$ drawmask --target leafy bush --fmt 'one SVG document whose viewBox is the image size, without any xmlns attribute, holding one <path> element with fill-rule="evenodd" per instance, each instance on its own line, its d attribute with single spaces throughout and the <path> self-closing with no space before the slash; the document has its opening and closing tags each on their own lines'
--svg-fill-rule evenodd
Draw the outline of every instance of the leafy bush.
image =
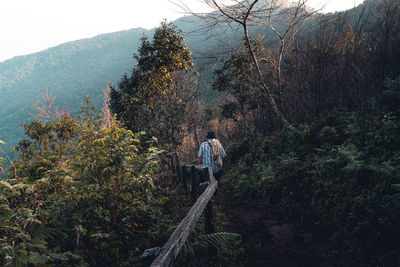
<svg viewBox="0 0 400 267">
<path fill-rule="evenodd" d="M 331 240 L 331 244 L 345 255 L 337 265 L 378 266 L 394 266 L 400 264 L 400 227 L 398 223 L 400 219 L 400 149 L 398 134 L 400 130 L 400 119 L 396 113 L 399 105 L 393 105 L 384 95 L 379 103 L 385 103 L 379 113 L 338 113 L 310 124 L 298 125 L 294 131 L 283 133 L 277 138 L 266 138 L 263 143 L 257 157 L 246 154 L 243 144 L 235 148 L 243 150 L 232 159 L 227 168 L 225 183 L 227 192 L 237 200 L 280 215 L 288 220 L 306 223 L 322 236 Z M 393 93 L 393 81 L 390 85 Z"/>
<path fill-rule="evenodd" d="M 134 133 L 123 128 L 115 120 L 109 128 L 102 128 L 102 122 L 87 99 L 84 105 L 81 120 L 75 120 L 66 115 L 57 122 L 45 122 L 35 121 L 24 127 L 26 134 L 32 139 L 21 141 L 16 149 L 21 152 L 20 159 L 15 163 L 16 171 L 9 170 L 9 178 L 0 182 L 0 230 L 2 238 L 0 242 L 1 264 L 17 266 L 29 264 L 81 265 L 120 265 L 130 262 L 138 257 L 144 249 L 159 244 L 166 239 L 168 218 L 161 212 L 165 199 L 161 195 L 155 196 L 156 189 L 151 178 L 158 170 L 158 159 L 161 151 L 153 147 L 143 150 L 139 138 L 142 133 Z"/>
</svg>

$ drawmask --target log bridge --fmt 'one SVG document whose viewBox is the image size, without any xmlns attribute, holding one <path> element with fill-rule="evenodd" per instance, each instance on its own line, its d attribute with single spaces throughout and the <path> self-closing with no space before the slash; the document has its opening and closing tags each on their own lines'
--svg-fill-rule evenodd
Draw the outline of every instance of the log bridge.
<svg viewBox="0 0 400 267">
<path fill-rule="evenodd" d="M 205 233 L 208 234 L 215 232 L 213 221 L 213 216 L 211 200 L 217 188 L 218 183 L 214 177 L 211 167 L 202 165 L 188 164 L 190 165 L 179 165 L 177 172 L 178 174 L 178 182 L 182 184 L 185 190 L 190 190 L 191 200 L 192 207 L 184 218 L 177 227 L 150 266 L 153 267 L 166 267 L 171 265 L 178 255 L 182 247 L 188 238 L 191 231 L 204 211 L 205 219 Z"/>
</svg>

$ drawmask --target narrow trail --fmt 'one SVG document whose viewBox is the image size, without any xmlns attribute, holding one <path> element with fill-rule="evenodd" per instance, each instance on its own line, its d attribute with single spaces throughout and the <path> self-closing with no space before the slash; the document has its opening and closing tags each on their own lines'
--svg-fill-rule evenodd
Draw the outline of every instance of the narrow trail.
<svg viewBox="0 0 400 267">
<path fill-rule="evenodd" d="M 223 193 L 223 190 L 219 190 L 215 197 L 215 201 L 219 210 L 224 213 L 230 222 L 231 231 L 242 235 L 242 244 L 245 249 L 245 254 L 243 260 L 243 265 L 251 267 L 256 266 L 275 267 L 318 266 L 328 267 L 333 265 L 335 254 L 323 241 L 317 239 L 310 231 L 306 231 L 301 225 L 289 223 L 282 221 L 277 218 L 243 205 L 238 205 Z"/>
</svg>

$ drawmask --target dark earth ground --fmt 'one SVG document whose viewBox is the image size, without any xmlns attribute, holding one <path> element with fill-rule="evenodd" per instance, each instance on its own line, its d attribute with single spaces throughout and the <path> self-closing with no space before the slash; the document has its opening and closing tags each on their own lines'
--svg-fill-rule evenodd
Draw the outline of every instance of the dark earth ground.
<svg viewBox="0 0 400 267">
<path fill-rule="evenodd" d="M 222 190 L 218 190 L 214 201 L 218 210 L 225 214 L 230 223 L 230 231 L 241 234 L 242 236 L 242 245 L 245 250 L 245 255 L 243 255 L 243 262 L 244 266 L 286 267 L 309 266 L 322 266 L 327 267 L 334 266 L 335 258 L 337 253 L 328 246 L 326 241 L 317 239 L 316 234 L 312 230 L 307 230 L 303 225 L 285 222 L 276 217 L 235 202 L 225 195 Z"/>
</svg>

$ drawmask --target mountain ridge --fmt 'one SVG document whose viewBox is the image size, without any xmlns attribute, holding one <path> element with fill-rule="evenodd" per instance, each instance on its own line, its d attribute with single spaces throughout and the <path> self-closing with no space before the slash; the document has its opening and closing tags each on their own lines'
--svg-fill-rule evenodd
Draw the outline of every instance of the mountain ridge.
<svg viewBox="0 0 400 267">
<path fill-rule="evenodd" d="M 62 106 L 66 104 L 74 111 L 78 108 L 81 100 L 88 94 L 92 95 L 96 104 L 100 103 L 101 90 L 105 88 L 108 81 L 118 81 L 122 76 L 124 72 L 129 72 L 133 66 L 132 54 L 137 50 L 140 38 L 144 34 L 149 32 L 140 27 L 108 34 L 101 34 L 97 36 L 69 42 L 32 54 L 16 57 L 5 61 L 0 64 L 0 136 L 8 145 L 8 152 L 11 145 L 15 145 L 14 140 L 19 140 L 23 138 L 22 124 L 34 118 L 29 113 L 33 112 L 33 104 L 40 102 L 40 96 L 45 94 L 47 89 L 57 97 L 56 104 Z M 117 48 L 119 53 L 114 53 Z"/>
<path fill-rule="evenodd" d="M 137 28 L 133 28 L 122 30 L 97 34 L 91 37 L 86 37 L 78 39 L 68 41 L 57 44 L 34 52 L 19 55 L 13 56 L 10 58 L 5 59 L 1 61 L 0 62 L 0 70 L 3 63 L 8 63 L 6 62 L 16 60 L 19 58 L 24 58 L 28 57 L 32 55 L 39 54 L 48 50 L 72 43 L 88 40 L 94 39 L 99 37 L 111 35 L 135 30 L 139 31 L 139 30 L 144 32 L 153 30 L 154 28 L 150 29 L 146 29 L 141 27 L 135 27 Z"/>
</svg>

